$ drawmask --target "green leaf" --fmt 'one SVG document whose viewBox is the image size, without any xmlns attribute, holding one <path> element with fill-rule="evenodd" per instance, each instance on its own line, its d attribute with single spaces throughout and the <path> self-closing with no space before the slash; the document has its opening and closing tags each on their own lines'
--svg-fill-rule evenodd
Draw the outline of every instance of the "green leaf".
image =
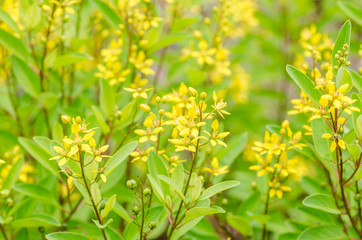
<svg viewBox="0 0 362 240">
<path fill-rule="evenodd" d="M 338 60 L 333 57 L 337 54 L 338 50 L 342 50 L 344 44 L 348 44 L 348 48 L 347 50 L 348 52 L 350 47 L 351 29 L 351 24 L 350 20 L 347 20 L 341 28 L 335 43 L 334 46 L 334 48 L 332 52 L 332 67 L 337 66 L 339 67 Z M 333 73 L 336 75 L 337 74 L 337 70 L 333 69 Z"/>
<path fill-rule="evenodd" d="M 60 56 L 56 57 L 56 58 L 53 63 L 53 69 L 54 69 L 68 65 L 70 65 L 86 61 L 90 61 L 93 60 L 93 57 L 85 53 L 77 52 L 73 52 L 73 53 Z"/>
<path fill-rule="evenodd" d="M 11 34 L 7 32 L 2 29 L 0 29 L 0 45 L 4 46 L 7 49 L 11 52 L 16 56 L 21 59 L 25 61 L 28 59 L 28 53 L 27 49 L 24 44 L 21 40 L 15 37 Z"/>
<path fill-rule="evenodd" d="M 359 74 L 352 70 L 349 70 L 351 76 L 352 82 L 355 88 L 360 92 L 362 92 L 362 78 Z"/>
<path fill-rule="evenodd" d="M 361 26 L 362 26 L 362 12 L 361 8 L 356 5 L 352 2 L 346 1 L 340 1 L 339 0 L 338 5 L 343 12 L 354 21 Z"/>
<path fill-rule="evenodd" d="M 201 200 L 203 200 L 209 198 L 214 195 L 218 193 L 234 187 L 239 185 L 241 183 L 239 182 L 234 180 L 230 180 L 228 181 L 224 181 L 216 184 L 208 188 L 201 194 L 200 199 Z"/>
<path fill-rule="evenodd" d="M 26 138 L 22 137 L 19 137 L 18 140 L 22 147 L 37 161 L 52 173 L 53 175 L 58 176 L 58 168 L 55 162 L 49 160 L 52 156 L 43 149 L 30 140 Z"/>
<path fill-rule="evenodd" d="M 362 127 L 361 126 L 357 126 L 357 120 L 361 114 L 362 112 L 362 103 L 360 99 L 357 95 L 356 93 L 352 93 L 352 99 L 355 100 L 357 100 L 353 103 L 353 107 L 356 107 L 360 109 L 360 112 L 354 111 L 352 113 L 352 119 L 353 127 L 356 133 L 357 137 L 362 138 L 362 136 L 360 132 L 359 132 Z"/>
<path fill-rule="evenodd" d="M 175 43 L 185 39 L 187 38 L 187 36 L 183 34 L 172 34 L 167 36 L 166 36 L 158 41 L 152 46 L 150 48 L 148 51 L 148 54 L 152 54 L 152 53 L 156 52 L 156 51 L 169 46 Z"/>
<path fill-rule="evenodd" d="M 38 185 L 32 184 L 18 184 L 13 187 L 14 190 L 28 196 L 38 200 L 44 203 L 61 208 L 61 207 L 58 202 L 55 198 L 52 198 L 52 195 L 50 191 Z"/>
<path fill-rule="evenodd" d="M 190 26 L 198 21 L 198 18 L 176 18 L 173 25 L 172 26 L 172 32 L 178 32 Z"/>
<path fill-rule="evenodd" d="M 202 187 L 202 183 L 200 179 L 198 177 L 196 173 L 192 173 L 190 181 L 189 188 L 190 197 L 192 202 L 196 201 L 199 197 L 201 193 Z"/>
<path fill-rule="evenodd" d="M 349 92 L 352 88 L 353 87 L 352 80 L 350 73 L 343 67 L 342 67 L 338 70 L 336 78 L 336 88 L 338 88 L 343 85 L 346 84 L 350 85 L 349 86 L 346 92 Z"/>
<path fill-rule="evenodd" d="M 159 155 L 153 151 L 150 151 L 149 155 L 148 156 L 148 165 L 149 173 L 158 184 L 161 188 L 164 195 L 164 196 L 171 195 L 171 193 L 168 184 L 164 182 L 159 180 L 158 175 L 163 175 L 169 178 L 169 173 L 163 161 Z"/>
<path fill-rule="evenodd" d="M 107 176 L 119 165 L 126 159 L 133 150 L 137 147 L 138 143 L 136 140 L 125 145 L 114 154 L 113 155 L 107 162 L 105 165 L 105 175 Z"/>
<path fill-rule="evenodd" d="M 114 109 L 115 103 L 115 98 L 114 93 L 112 88 L 109 84 L 107 80 L 103 79 L 100 79 L 100 107 L 105 114 L 108 120 L 111 117 Z"/>
<path fill-rule="evenodd" d="M 5 23 L 12 29 L 16 32 L 20 32 L 19 28 L 18 27 L 16 22 L 1 8 L 0 9 L 0 20 Z"/>
<path fill-rule="evenodd" d="M 45 109 L 50 110 L 54 108 L 59 101 L 59 96 L 52 92 L 42 92 L 39 97 L 39 102 Z"/>
<path fill-rule="evenodd" d="M 53 126 L 52 131 L 52 137 L 55 141 L 62 142 L 64 136 L 63 132 L 63 128 L 61 124 L 57 121 L 56 121 Z"/>
<path fill-rule="evenodd" d="M 17 80 L 19 84 L 23 89 L 26 92 L 30 95 L 35 98 L 38 98 L 41 92 L 40 78 L 39 77 L 28 65 L 18 58 L 11 56 L 10 58 L 12 62 L 12 68 Z"/>
<path fill-rule="evenodd" d="M 319 90 L 315 89 L 315 86 L 310 78 L 299 70 L 293 66 L 289 65 L 287 65 L 286 69 L 289 75 L 302 91 L 304 91 L 311 100 L 315 106 L 318 106 L 321 95 L 321 93 Z"/>
<path fill-rule="evenodd" d="M 191 210 L 186 211 L 185 218 L 185 223 L 187 223 L 197 218 L 209 215 L 220 213 L 225 213 L 225 211 L 221 208 L 216 206 L 212 206 L 210 207 L 196 207 L 189 209 Z"/>
<path fill-rule="evenodd" d="M 121 24 L 122 23 L 121 18 L 117 15 L 115 11 L 114 11 L 105 3 L 99 0 L 92 0 L 90 1 L 96 9 L 103 13 L 104 17 L 106 20 L 113 28 L 118 29 L 119 24 Z"/>
<path fill-rule="evenodd" d="M 128 213 L 124 208 L 124 207 L 116 202 L 114 206 L 113 211 L 114 212 L 127 222 L 129 223 L 133 220 L 132 219 L 128 214 Z"/>
<path fill-rule="evenodd" d="M 97 182 L 93 182 L 91 186 L 91 193 L 94 201 L 97 206 L 98 210 L 100 207 L 100 203 L 102 200 L 101 193 L 99 188 L 99 184 L 98 186 Z"/>
<path fill-rule="evenodd" d="M 99 125 L 102 130 L 103 134 L 108 134 L 110 132 L 110 128 L 109 127 L 104 120 L 102 115 L 98 108 L 97 107 L 93 105 L 91 108 L 92 108 L 94 114 Z"/>
<path fill-rule="evenodd" d="M 107 201 L 104 208 L 101 213 L 101 215 L 103 219 L 107 218 L 108 214 L 112 211 L 116 202 L 116 196 L 118 195 L 114 194 L 107 200 Z"/>
<path fill-rule="evenodd" d="M 27 27 L 29 30 L 34 28 L 40 23 L 42 14 L 41 9 L 38 5 L 37 3 L 34 3 L 26 9 L 24 18 L 24 22 Z"/>
<path fill-rule="evenodd" d="M 269 220 L 271 217 L 270 215 L 260 214 L 255 214 L 249 211 L 248 210 L 247 214 L 249 217 L 257 221 L 262 224 L 266 224 Z"/>
<path fill-rule="evenodd" d="M 42 136 L 34 136 L 33 139 L 35 143 L 39 145 L 42 149 L 46 151 L 50 154 L 52 154 L 52 151 L 50 147 L 51 145 L 51 141 L 48 137 Z"/>
<path fill-rule="evenodd" d="M 163 203 L 165 202 L 164 197 L 164 195 L 158 182 L 149 174 L 147 174 L 148 177 L 152 187 L 158 199 Z"/>
<path fill-rule="evenodd" d="M 7 87 L 5 83 L 4 85 L 0 86 L 0 107 L 7 112 L 15 119 L 16 117 L 16 113 L 10 97 L 10 95 Z"/>
<path fill-rule="evenodd" d="M 244 235 L 249 235 L 252 231 L 248 218 L 241 216 L 236 215 L 229 213 L 226 218 L 227 222 L 230 226 L 234 228 L 239 232 Z"/>
<path fill-rule="evenodd" d="M 182 164 L 178 164 L 175 168 L 173 172 L 172 171 L 171 179 L 177 184 L 181 191 L 182 191 L 184 184 L 184 168 Z"/>
<path fill-rule="evenodd" d="M 77 233 L 67 232 L 55 232 L 53 233 L 47 234 L 46 237 L 47 240 L 89 240 L 88 238 L 82 235 Z"/>
<path fill-rule="evenodd" d="M 20 172 L 23 164 L 24 163 L 24 159 L 25 158 L 21 157 L 12 165 L 11 169 L 8 174 L 3 183 L 1 189 L 11 189 L 18 178 Z"/>
<path fill-rule="evenodd" d="M 11 222 L 12 227 L 16 228 L 20 228 L 24 227 L 28 228 L 43 227 L 51 226 L 55 226 L 59 227 L 60 225 L 59 221 L 55 218 L 52 216 L 45 214 L 36 214 L 28 217 L 17 219 Z"/>
<path fill-rule="evenodd" d="M 337 208 L 334 200 L 332 196 L 325 194 L 314 194 L 307 197 L 303 200 L 303 205 L 323 211 L 334 214 L 339 214 L 341 213 L 339 209 Z"/>
<path fill-rule="evenodd" d="M 185 197 L 178 185 L 171 179 L 170 178 L 163 175 L 158 175 L 159 180 L 160 179 L 170 186 L 177 194 L 178 195 L 182 198 L 183 201 L 185 201 Z"/>
<path fill-rule="evenodd" d="M 334 225 L 324 225 L 322 226 L 312 227 L 307 229 L 299 235 L 298 240 L 322 240 L 320 239 L 327 240 L 341 240 L 348 239 L 350 238 L 346 236 L 340 226 Z"/>
<path fill-rule="evenodd" d="M 347 147 L 348 151 L 351 155 L 354 161 L 357 161 L 359 159 L 362 152 L 362 148 L 357 144 L 347 144 Z"/>
<path fill-rule="evenodd" d="M 317 152 L 324 160 L 326 160 L 331 161 L 332 157 L 330 150 L 330 140 L 322 138 L 323 133 L 327 133 L 330 131 L 328 127 L 323 118 L 320 118 L 312 120 L 311 124 L 313 135 L 314 144 Z"/>
</svg>

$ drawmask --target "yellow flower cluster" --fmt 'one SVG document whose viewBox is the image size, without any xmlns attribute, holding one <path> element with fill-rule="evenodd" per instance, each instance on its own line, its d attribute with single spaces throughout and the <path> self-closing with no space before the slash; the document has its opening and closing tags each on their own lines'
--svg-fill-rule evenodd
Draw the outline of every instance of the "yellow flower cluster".
<svg viewBox="0 0 362 240">
<path fill-rule="evenodd" d="M 95 74 L 96 77 L 100 77 L 105 79 L 109 81 L 110 85 L 114 85 L 120 82 L 124 82 L 126 80 L 126 76 L 131 72 L 130 69 L 122 69 L 122 67 L 120 59 L 120 55 L 122 52 L 122 47 L 123 43 L 122 39 L 118 39 L 118 40 L 113 39 L 110 44 L 110 47 L 106 49 L 101 49 L 101 54 L 103 58 L 103 64 L 99 64 L 98 67 L 98 71 L 100 71 Z"/>
<path fill-rule="evenodd" d="M 3 182 L 7 177 L 12 167 L 19 159 L 23 157 L 23 156 L 20 151 L 20 147 L 17 145 L 12 148 L 12 150 L 7 152 L 3 154 L 3 159 L 0 159 L 0 189 L 3 183 Z M 24 163 L 21 168 L 18 178 L 21 181 L 25 183 L 32 183 L 34 180 L 32 176 L 32 174 L 36 171 L 33 165 L 26 163 Z"/>
<path fill-rule="evenodd" d="M 90 165 L 94 162 L 97 164 L 101 163 L 103 159 L 110 156 L 104 154 L 108 149 L 109 145 L 106 145 L 99 147 L 96 144 L 94 137 L 94 128 L 90 129 L 87 129 L 87 124 L 78 115 L 76 118 L 72 118 L 66 115 L 61 115 L 62 122 L 71 126 L 71 135 L 63 138 L 62 146 L 54 146 L 53 149 L 58 155 L 51 158 L 50 160 L 58 160 L 59 167 L 63 167 L 67 164 L 69 160 L 77 162 L 83 161 L 84 156 L 91 156 L 86 158 L 91 160 L 84 164 Z M 102 169 L 95 168 L 94 171 L 101 173 L 99 176 L 105 183 L 106 179 Z M 68 182 L 72 181 L 73 177 L 71 172 L 66 172 L 71 176 L 68 178 Z"/>
<path fill-rule="evenodd" d="M 136 69 L 140 72 L 131 78 L 131 82 L 134 83 L 143 76 L 154 75 L 154 71 L 151 67 L 154 61 L 154 60 L 147 55 L 147 49 L 148 41 L 144 38 L 146 33 L 152 28 L 157 28 L 162 19 L 154 15 L 153 3 L 147 0 L 129 0 L 127 1 L 118 1 L 118 7 L 125 24 L 120 24 L 117 33 L 118 39 L 111 40 L 110 47 L 102 50 L 102 63 L 98 64 L 98 72 L 95 76 L 103 78 L 109 81 L 111 85 L 124 82 L 127 76 Z M 124 50 L 123 39 L 127 39 L 126 50 L 126 58 L 120 56 Z M 142 84 L 142 86 L 137 86 L 137 87 L 142 87 L 146 84 Z M 126 61 L 122 64 L 122 60 Z"/>
<path fill-rule="evenodd" d="M 329 150 L 333 153 L 338 145 L 342 149 L 346 148 L 345 143 L 342 139 L 341 135 L 348 118 L 351 116 L 352 112 L 360 112 L 359 108 L 352 106 L 355 101 L 345 94 L 350 90 L 351 86 L 347 83 L 336 87 L 336 78 L 333 73 L 333 69 L 336 70 L 343 66 L 347 66 L 351 63 L 346 61 L 346 57 L 348 56 L 348 45 L 344 44 L 342 49 L 337 51 L 335 58 L 338 60 L 338 65 L 332 67 L 330 62 L 331 44 L 326 35 L 322 37 L 322 34 L 316 32 L 315 26 L 313 26 L 309 29 L 305 29 L 301 35 L 301 42 L 303 47 L 306 51 L 305 56 L 312 56 L 313 62 L 313 68 L 310 74 L 314 81 L 315 89 L 318 89 L 322 94 L 319 100 L 319 106 L 314 106 L 311 101 L 303 91 L 301 94 L 301 98 L 292 100 L 294 107 L 295 108 L 287 113 L 292 115 L 302 113 L 309 116 L 309 122 L 314 119 L 323 118 L 333 133 L 325 133 L 322 138 L 333 140 Z M 328 66 L 326 73 L 322 77 L 316 63 L 321 61 L 322 57 L 320 57 L 322 51 L 329 63 L 325 63 L 325 66 Z"/>
<path fill-rule="evenodd" d="M 288 165 L 288 159 L 287 152 L 296 148 L 301 149 L 307 145 L 300 143 L 302 136 L 302 132 L 299 131 L 293 134 L 292 130 L 290 128 L 289 123 L 286 119 L 281 126 L 280 135 L 266 131 L 264 138 L 264 142 L 255 142 L 253 149 L 256 153 L 255 155 L 258 165 L 254 165 L 250 167 L 251 170 L 258 171 L 257 176 L 260 177 L 271 174 L 269 181 L 269 196 L 274 198 L 275 194 L 278 198 L 282 198 L 283 192 L 292 190 L 291 188 L 282 184 L 289 175 L 289 174 L 294 172 L 290 165 Z"/>
<path fill-rule="evenodd" d="M 329 39 L 327 34 L 322 34 L 318 32 L 316 27 L 314 24 L 307 28 L 303 29 L 301 33 L 299 42 L 301 46 L 304 50 L 304 57 L 301 55 L 297 55 L 297 60 L 296 65 L 299 69 L 305 73 L 307 73 L 310 68 L 311 70 L 311 74 L 314 78 L 318 78 L 321 73 L 321 69 L 324 73 L 331 65 L 331 56 L 333 48 L 333 42 Z M 308 58 L 311 58 L 312 62 L 312 66 L 311 69 L 308 65 Z M 320 69 L 318 69 L 318 65 L 320 65 Z"/>
<path fill-rule="evenodd" d="M 172 152 L 188 151 L 194 153 L 200 148 L 208 144 L 215 146 L 217 145 L 226 146 L 223 140 L 230 133 L 220 131 L 219 121 L 215 118 L 217 113 L 222 118 L 229 113 L 223 109 L 228 105 L 223 100 L 218 98 L 215 92 L 213 96 L 214 104 L 213 103 L 211 112 L 206 112 L 207 106 L 205 102 L 206 97 L 206 93 L 203 92 L 199 94 L 194 88 L 188 87 L 182 82 L 180 87 L 175 91 L 162 97 L 156 97 L 157 111 L 155 112 L 151 111 L 151 107 L 145 104 L 141 104 L 140 108 L 148 114 L 143 123 L 144 128 L 135 129 L 135 134 L 139 136 L 139 142 L 147 146 L 145 150 L 138 149 L 130 155 L 134 157 L 134 161 L 139 160 L 146 160 L 147 153 L 151 150 L 155 150 L 169 161 L 171 167 L 185 160 L 180 160 L 179 155 L 168 155 Z M 212 130 L 202 129 L 207 127 L 208 121 L 214 119 L 209 126 Z M 163 146 L 161 137 L 168 138 L 168 141 Z M 172 148 L 176 150 L 171 151 Z"/>
<path fill-rule="evenodd" d="M 213 9 L 218 20 L 218 27 L 223 35 L 227 37 L 235 38 L 244 36 L 246 32 L 258 25 L 258 20 L 255 15 L 258 8 L 256 1 L 252 0 L 219 0 L 221 6 L 215 6 Z"/>
<path fill-rule="evenodd" d="M 322 117 L 326 119 L 326 121 L 330 121 L 329 126 L 334 131 L 332 126 L 336 126 L 340 129 L 342 129 L 346 119 L 344 117 L 338 118 L 344 111 L 348 116 L 352 114 L 352 111 L 359 111 L 359 109 L 351 105 L 356 101 L 345 95 L 350 88 L 349 84 L 344 84 L 336 89 L 336 78 L 333 73 L 333 69 L 337 70 L 342 66 L 347 66 L 351 63 L 345 61 L 348 54 L 348 47 L 345 43 L 342 49 L 338 51 L 335 57 L 338 61 L 339 65 L 332 68 L 331 61 L 331 53 L 333 46 L 327 35 L 323 35 L 317 32 L 316 28 L 313 24 L 310 28 L 304 29 L 301 34 L 300 42 L 305 51 L 305 57 L 311 57 L 313 65 L 309 74 L 312 77 L 315 88 L 323 94 L 319 100 L 319 106 L 315 107 L 305 93 L 301 91 L 301 99 L 292 99 L 293 109 L 287 113 L 293 115 L 302 113 L 309 116 L 309 121 Z M 305 63 L 301 63 L 306 60 L 299 56 L 297 67 L 303 72 L 308 73 L 309 66 Z M 334 151 L 336 145 L 339 141 L 335 140 L 331 147 L 331 151 Z M 324 137 L 334 140 L 336 137 L 325 135 Z M 339 140 L 342 147 L 344 147 L 342 140 Z M 304 127 L 310 129 L 310 126 L 307 125 Z M 307 135 L 311 135 L 310 130 Z M 337 117 L 335 116 L 338 111 Z"/>
</svg>

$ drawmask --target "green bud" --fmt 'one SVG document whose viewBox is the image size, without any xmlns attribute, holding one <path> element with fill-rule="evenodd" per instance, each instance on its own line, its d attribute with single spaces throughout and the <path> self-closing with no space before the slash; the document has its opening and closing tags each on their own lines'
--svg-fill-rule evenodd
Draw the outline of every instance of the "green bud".
<svg viewBox="0 0 362 240">
<path fill-rule="evenodd" d="M 148 225 L 151 230 L 155 229 L 157 225 L 156 222 L 152 221 L 151 222 L 150 221 Z"/>
<path fill-rule="evenodd" d="M 12 207 L 14 203 L 13 199 L 9 198 L 6 200 L 6 203 L 8 207 Z"/>
<path fill-rule="evenodd" d="M 339 54 L 335 54 L 334 58 L 336 59 L 336 60 L 340 58 Z"/>
<path fill-rule="evenodd" d="M 132 213 L 136 216 L 139 214 L 140 210 L 141 209 L 137 206 L 134 206 L 132 209 Z"/>
<path fill-rule="evenodd" d="M 5 189 L 0 192 L 0 197 L 3 198 L 7 197 L 10 193 L 11 192 L 7 189 Z"/>
<path fill-rule="evenodd" d="M 128 180 L 126 183 L 126 186 L 131 189 L 133 189 L 137 187 L 137 182 L 135 180 L 131 179 L 132 180 Z"/>
<path fill-rule="evenodd" d="M 143 192 L 144 196 L 148 197 L 149 196 L 153 193 L 152 192 L 149 188 L 145 188 Z"/>
<path fill-rule="evenodd" d="M 357 202 L 361 200 L 361 195 L 359 193 L 355 195 L 355 199 Z"/>
<path fill-rule="evenodd" d="M 252 190 L 256 190 L 257 188 L 257 184 L 254 180 L 251 184 L 251 188 Z"/>
<path fill-rule="evenodd" d="M 222 205 L 227 205 L 229 203 L 227 198 L 223 198 L 222 201 Z"/>
</svg>

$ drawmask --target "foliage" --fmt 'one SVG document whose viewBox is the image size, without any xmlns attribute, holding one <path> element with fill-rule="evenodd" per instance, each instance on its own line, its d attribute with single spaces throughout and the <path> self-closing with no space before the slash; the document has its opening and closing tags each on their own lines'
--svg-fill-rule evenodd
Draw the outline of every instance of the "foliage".
<svg viewBox="0 0 362 240">
<path fill-rule="evenodd" d="M 352 239 L 362 239 L 361 181 L 362 177 L 362 79 L 362 47 L 358 38 L 361 28 L 361 7 L 358 1 L 211 0 L 185 1 L 165 0 L 5 0 L 0 3 L 0 225 L 1 239 L 103 239 L 107 240 L 186 239 Z"/>
</svg>

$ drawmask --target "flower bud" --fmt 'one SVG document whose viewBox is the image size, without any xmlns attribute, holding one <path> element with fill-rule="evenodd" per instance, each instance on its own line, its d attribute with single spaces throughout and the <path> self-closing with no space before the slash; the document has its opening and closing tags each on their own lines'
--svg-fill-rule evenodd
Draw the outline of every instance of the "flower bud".
<svg viewBox="0 0 362 240">
<path fill-rule="evenodd" d="M 192 96 L 197 96 L 198 94 L 197 90 L 191 87 L 188 87 L 189 94 Z"/>
<path fill-rule="evenodd" d="M 156 103 L 160 103 L 161 101 L 161 99 L 158 95 L 156 98 Z"/>
<path fill-rule="evenodd" d="M 145 188 L 143 192 L 144 196 L 148 197 L 149 196 L 153 193 L 152 192 L 149 188 Z"/>
<path fill-rule="evenodd" d="M 227 198 L 223 198 L 222 201 L 222 205 L 227 205 L 229 203 Z"/>
<path fill-rule="evenodd" d="M 137 187 L 137 182 L 135 180 L 131 179 L 132 180 L 128 180 L 126 183 L 126 186 L 131 189 L 133 189 Z"/>
<path fill-rule="evenodd" d="M 80 122 L 81 124 L 81 117 L 79 116 L 78 115 L 75 119 L 75 123 L 79 124 Z"/>
<path fill-rule="evenodd" d="M 3 198 L 7 197 L 10 193 L 11 192 L 7 189 L 5 189 L 0 192 L 0 197 Z"/>
<path fill-rule="evenodd" d="M 66 115 L 62 115 L 61 118 L 61 119 L 63 122 L 63 123 L 67 124 L 71 121 L 71 117 Z"/>
<path fill-rule="evenodd" d="M 150 112 L 151 108 L 146 104 L 140 104 L 140 108 L 145 112 L 147 113 Z"/>
<path fill-rule="evenodd" d="M 133 214 L 137 216 L 139 214 L 140 210 L 141 209 L 137 206 L 134 206 L 132 209 Z"/>
<path fill-rule="evenodd" d="M 251 188 L 252 190 L 256 190 L 257 188 L 257 184 L 254 180 L 251 184 Z"/>
<path fill-rule="evenodd" d="M 6 203 L 8 207 L 12 207 L 14 203 L 13 199 L 9 198 L 6 200 Z"/>
<path fill-rule="evenodd" d="M 157 225 L 156 222 L 152 221 L 151 222 L 150 221 L 148 225 L 151 230 L 155 229 Z"/>
<path fill-rule="evenodd" d="M 165 110 L 164 109 L 160 109 L 159 111 L 159 115 L 161 115 L 161 116 L 165 114 Z"/>
<path fill-rule="evenodd" d="M 355 195 L 355 201 L 359 202 L 361 199 L 361 195 L 359 193 Z"/>
<path fill-rule="evenodd" d="M 193 33 L 194 37 L 197 39 L 201 39 L 202 35 L 202 34 L 199 30 L 195 30 Z"/>
<path fill-rule="evenodd" d="M 205 100 L 207 95 L 205 94 L 207 93 L 203 92 L 200 94 L 201 99 Z"/>
</svg>

